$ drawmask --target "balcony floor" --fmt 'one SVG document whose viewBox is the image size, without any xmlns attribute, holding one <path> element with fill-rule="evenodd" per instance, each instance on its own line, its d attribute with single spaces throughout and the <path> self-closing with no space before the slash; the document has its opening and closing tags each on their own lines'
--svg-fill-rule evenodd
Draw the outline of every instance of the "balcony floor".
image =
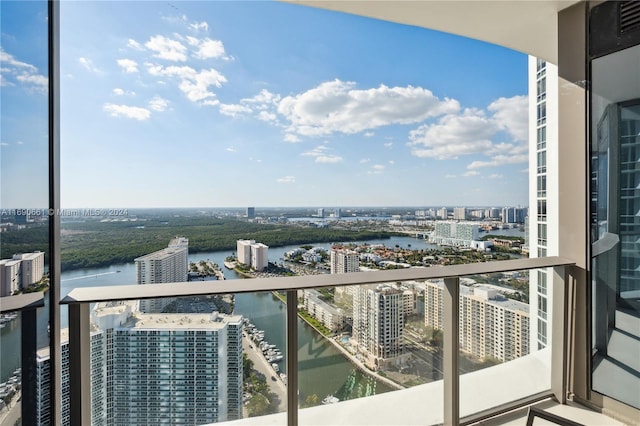
<svg viewBox="0 0 640 426">
<path fill-rule="evenodd" d="M 561 405 L 554 401 L 549 399 L 536 404 L 534 406 L 548 412 L 588 426 L 622 426 L 625 424 L 612 418 L 600 413 L 593 411 L 586 407 L 569 401 L 567 405 Z M 474 424 L 480 426 L 522 426 L 526 425 L 527 421 L 528 408 L 526 407 Z M 534 426 L 543 425 L 553 425 L 557 426 L 556 424 L 540 418 L 535 418 L 533 422 Z"/>
</svg>

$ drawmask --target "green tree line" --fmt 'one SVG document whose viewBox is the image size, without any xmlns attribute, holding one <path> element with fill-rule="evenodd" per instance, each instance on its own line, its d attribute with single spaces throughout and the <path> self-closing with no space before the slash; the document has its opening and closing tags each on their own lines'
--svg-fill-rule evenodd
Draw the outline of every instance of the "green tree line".
<svg viewBox="0 0 640 426">
<path fill-rule="evenodd" d="M 319 242 L 341 242 L 386 238 L 394 234 L 383 232 L 359 231 L 325 228 L 308 228 L 291 225 L 275 224 L 258 224 L 231 219 L 188 217 L 166 217 L 134 222 L 105 222 L 95 221 L 64 223 L 61 241 L 61 266 L 63 271 L 84 268 L 102 267 L 114 264 L 132 262 L 135 258 L 166 247 L 170 239 L 176 236 L 183 236 L 189 239 L 189 253 L 229 250 L 235 250 L 237 239 L 253 239 L 272 247 L 277 247 L 293 244 L 305 244 Z M 48 228 L 44 226 L 34 226 L 26 229 L 9 231 L 2 234 L 2 258 L 10 257 L 15 253 L 39 250 L 48 252 Z"/>
</svg>

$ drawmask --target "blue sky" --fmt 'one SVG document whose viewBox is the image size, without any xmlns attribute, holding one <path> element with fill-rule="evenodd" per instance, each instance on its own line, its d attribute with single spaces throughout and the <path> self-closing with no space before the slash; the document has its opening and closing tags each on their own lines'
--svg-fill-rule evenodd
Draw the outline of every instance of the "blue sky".
<svg viewBox="0 0 640 426">
<path fill-rule="evenodd" d="M 502 48 L 438 32 L 295 5 L 266 2 L 177 2 L 62 2 L 61 11 L 61 151 L 63 207 L 323 206 L 438 205 L 527 205 L 527 56 Z M 16 129 L 15 133 L 4 132 L 5 114 L 14 108 L 4 106 L 5 92 L 16 92 L 16 114 L 22 104 L 45 98 L 33 88 L 35 79 L 19 81 L 22 70 L 18 65 L 6 68 L 6 58 L 34 66 L 38 74 L 47 74 L 38 53 L 9 42 L 11 36 L 20 39 L 29 22 L 39 19 L 31 12 L 15 25 L 5 26 L 3 13 L 2 44 L 3 107 L 2 158 L 4 180 L 6 158 L 12 150 L 18 163 L 33 155 L 25 146 L 32 129 Z M 3 205 L 25 201 L 3 195 Z"/>
</svg>

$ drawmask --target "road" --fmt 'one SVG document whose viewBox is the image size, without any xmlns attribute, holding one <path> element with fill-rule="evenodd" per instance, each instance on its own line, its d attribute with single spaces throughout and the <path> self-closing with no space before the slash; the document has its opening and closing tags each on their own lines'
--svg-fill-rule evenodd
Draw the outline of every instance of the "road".
<svg viewBox="0 0 640 426">
<path fill-rule="evenodd" d="M 255 370 L 265 375 L 269 390 L 277 395 L 280 401 L 278 409 L 279 412 L 286 411 L 287 395 L 287 389 L 283 382 L 262 354 L 259 348 L 247 337 L 243 336 L 243 349 L 249 360 L 253 362 Z M 272 375 L 276 380 L 271 379 Z"/>
<path fill-rule="evenodd" d="M 4 411 L 0 414 L 0 426 L 14 426 L 19 419 L 21 419 L 21 401 L 16 401 L 18 402 L 13 403 L 13 401 L 11 406 L 8 410 Z"/>
</svg>

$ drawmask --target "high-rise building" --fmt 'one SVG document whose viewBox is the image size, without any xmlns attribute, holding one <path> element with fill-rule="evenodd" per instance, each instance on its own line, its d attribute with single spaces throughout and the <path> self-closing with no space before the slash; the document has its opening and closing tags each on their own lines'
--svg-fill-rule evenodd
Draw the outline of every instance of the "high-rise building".
<svg viewBox="0 0 640 426">
<path fill-rule="evenodd" d="M 34 284 L 35 284 L 41 280 L 44 274 L 44 252 L 33 252 L 31 253 L 27 253 L 17 254 L 13 256 L 13 260 L 20 260 L 22 287 L 25 288 Z"/>
<path fill-rule="evenodd" d="M 318 208 L 317 212 L 317 216 L 320 218 L 324 218 L 324 208 Z"/>
<path fill-rule="evenodd" d="M 467 209 L 464 207 L 455 207 L 453 211 L 453 219 L 456 220 L 466 220 L 467 218 Z"/>
<path fill-rule="evenodd" d="M 505 362 L 525 355 L 530 352 L 529 335 L 529 308 L 527 304 L 502 297 L 494 290 L 479 288 L 472 289 L 465 286 L 460 286 L 460 313 L 459 336 L 460 347 L 463 351 L 482 358 L 489 357 Z M 426 281 L 425 302 L 425 325 L 438 329 L 443 329 L 443 308 L 444 286 L 442 281 Z"/>
<path fill-rule="evenodd" d="M 331 248 L 330 257 L 330 270 L 332 274 L 337 274 L 357 272 L 360 270 L 359 265 L 359 254 L 352 250 L 337 246 Z M 353 303 L 353 297 L 356 290 L 356 286 L 344 286 L 335 288 L 335 296 L 337 299 L 350 305 Z"/>
<path fill-rule="evenodd" d="M 44 252 L 33 252 L 31 253 L 23 253 L 13 255 L 12 259 L 4 259 L 0 260 L 0 297 L 8 296 L 19 290 L 26 288 L 40 281 L 44 274 Z"/>
<path fill-rule="evenodd" d="M 22 287 L 21 269 L 19 260 L 7 259 L 2 259 L 0 262 L 0 295 L 2 297 L 11 295 Z"/>
<path fill-rule="evenodd" d="M 437 217 L 441 219 L 446 220 L 448 217 L 448 210 L 446 207 L 442 207 L 442 208 L 437 210 Z"/>
<path fill-rule="evenodd" d="M 359 270 L 359 256 L 357 252 L 343 248 L 335 247 L 331 249 L 330 258 L 331 274 L 358 272 Z"/>
<path fill-rule="evenodd" d="M 237 240 L 237 258 L 239 263 L 244 264 L 251 267 L 251 244 L 255 244 L 255 240 Z"/>
<path fill-rule="evenodd" d="M 557 255 L 559 251 L 559 242 L 547 239 L 547 235 L 557 235 L 557 221 L 549 221 L 548 217 L 556 217 L 558 209 L 558 172 L 556 168 L 547 168 L 547 162 L 557 163 L 558 149 L 558 75 L 557 66 L 530 56 L 528 62 L 529 88 L 529 204 L 532 210 L 529 216 L 529 257 L 541 257 Z M 550 329 L 552 322 L 552 298 L 549 271 L 545 269 L 530 271 L 529 288 L 531 317 L 530 332 L 531 352 L 546 347 L 550 342 Z"/>
<path fill-rule="evenodd" d="M 246 215 L 248 219 L 254 219 L 255 217 L 255 208 L 253 207 L 247 207 L 246 211 Z"/>
<path fill-rule="evenodd" d="M 92 425 L 204 424 L 242 418 L 242 317 L 237 315 L 209 314 L 145 314 L 137 312 L 135 302 L 111 302 L 98 304 L 92 313 L 93 327 L 90 343 Z M 37 351 L 36 388 L 38 397 L 37 416 L 39 425 L 51 424 L 49 404 L 50 368 L 49 347 Z M 69 356 L 68 333 L 66 329 L 62 331 L 62 425 L 69 425 Z"/>
<path fill-rule="evenodd" d="M 262 271 L 267 267 L 268 263 L 268 246 L 262 243 L 255 243 L 250 245 L 251 255 L 251 266 L 254 270 L 258 271 Z"/>
<path fill-rule="evenodd" d="M 268 246 L 262 243 L 256 243 L 255 240 L 237 240 L 237 256 L 238 262 L 252 268 L 257 271 L 261 271 L 267 267 L 268 263 Z"/>
<path fill-rule="evenodd" d="M 403 360 L 403 348 L 402 337 L 404 326 L 404 301 L 403 290 L 392 284 L 382 284 L 378 285 L 365 285 L 357 286 L 353 298 L 353 326 L 352 339 L 359 352 L 364 355 L 365 363 L 368 367 L 376 370 L 390 364 L 400 364 Z"/>
<path fill-rule="evenodd" d="M 91 424 L 96 426 L 107 425 L 106 384 L 105 370 L 106 354 L 104 340 L 104 333 L 100 330 L 93 330 L 90 337 L 91 391 Z M 36 414 L 37 425 L 49 425 L 54 423 L 51 418 L 50 399 L 51 366 L 50 357 L 50 348 L 47 346 L 37 351 L 36 358 L 36 393 L 37 397 Z M 62 363 L 61 378 L 63 383 L 61 393 L 61 425 L 70 425 L 69 401 L 70 403 L 69 384 L 70 373 L 69 368 L 69 336 L 68 329 L 61 329 L 61 345 Z"/>
<path fill-rule="evenodd" d="M 468 222 L 439 221 L 435 223 L 435 227 L 431 238 L 432 242 L 442 245 L 458 246 L 463 247 L 470 247 L 472 241 L 475 241 L 479 239 L 479 227 L 478 223 Z"/>
<path fill-rule="evenodd" d="M 184 282 L 187 280 L 188 268 L 188 239 L 181 237 L 176 237 L 170 241 L 169 246 L 166 248 L 135 259 L 136 273 L 136 283 L 140 285 L 177 282 Z M 149 299 L 140 301 L 140 310 L 143 312 L 161 312 L 170 303 L 175 299 L 169 298 L 163 298 L 161 299 Z"/>
</svg>

